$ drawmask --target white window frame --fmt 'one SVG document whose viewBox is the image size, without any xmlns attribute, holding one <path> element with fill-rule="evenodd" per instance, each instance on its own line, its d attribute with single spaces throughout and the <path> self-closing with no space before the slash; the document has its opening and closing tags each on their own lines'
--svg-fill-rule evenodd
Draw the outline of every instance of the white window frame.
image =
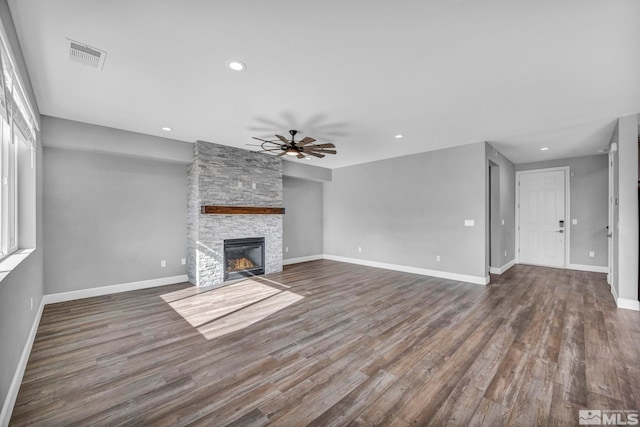
<svg viewBox="0 0 640 427">
<path fill-rule="evenodd" d="M 16 69 L 12 53 L 8 45 L 5 31 L 0 22 L 0 89 L 4 104 L 4 115 L 0 114 L 0 262 L 18 250 L 20 246 L 19 232 L 20 228 L 20 193 L 19 181 L 21 158 L 27 155 L 31 156 L 30 163 L 34 168 L 34 156 L 38 126 L 37 120 L 24 89 Z M 24 150 L 19 146 L 21 142 L 26 144 L 28 150 Z"/>
</svg>

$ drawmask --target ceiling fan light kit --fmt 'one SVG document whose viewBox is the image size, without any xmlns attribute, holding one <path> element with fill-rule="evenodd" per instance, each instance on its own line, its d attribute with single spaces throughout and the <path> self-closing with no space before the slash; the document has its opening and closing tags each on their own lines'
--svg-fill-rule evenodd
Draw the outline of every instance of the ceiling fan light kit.
<svg viewBox="0 0 640 427">
<path fill-rule="evenodd" d="M 327 154 L 337 154 L 336 148 L 334 144 L 330 143 L 314 144 L 316 139 L 306 136 L 299 141 L 295 141 L 295 137 L 298 132 L 297 130 L 290 130 L 291 140 L 289 140 L 283 136 L 275 134 L 276 140 L 268 140 L 256 137 L 252 138 L 262 142 L 260 146 L 263 152 L 276 155 L 276 157 L 280 157 L 286 155 L 294 156 L 300 159 L 313 157 L 322 158 Z"/>
</svg>

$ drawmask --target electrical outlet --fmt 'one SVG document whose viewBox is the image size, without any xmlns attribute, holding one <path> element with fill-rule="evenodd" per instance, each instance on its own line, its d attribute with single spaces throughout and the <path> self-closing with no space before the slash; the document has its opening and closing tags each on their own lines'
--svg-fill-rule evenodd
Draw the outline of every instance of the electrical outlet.
<svg viewBox="0 0 640 427">
<path fill-rule="evenodd" d="M 436 255 L 436 261 L 439 262 L 441 261 L 441 259 L 440 255 Z"/>
<path fill-rule="evenodd" d="M 288 252 L 288 247 L 285 247 L 285 252 Z"/>
<path fill-rule="evenodd" d="M 578 220 L 576 219 L 572 219 L 572 225 L 576 225 L 578 224 Z"/>
<path fill-rule="evenodd" d="M 252 183 L 252 189 L 254 189 L 255 191 L 256 187 L 256 183 Z"/>
<path fill-rule="evenodd" d="M 166 267 L 166 260 L 161 260 L 160 266 L 162 267 Z"/>
<path fill-rule="evenodd" d="M 358 248 L 358 252 L 361 253 L 362 252 L 362 248 L 360 245 Z"/>
<path fill-rule="evenodd" d="M 243 187 L 243 183 L 242 182 L 238 182 L 238 188 L 242 188 Z"/>
<path fill-rule="evenodd" d="M 475 226 L 475 222 L 472 218 L 471 220 L 464 220 L 464 226 L 467 227 L 473 227 Z"/>
<path fill-rule="evenodd" d="M 504 254 L 505 258 L 507 256 L 507 252 L 505 249 Z"/>
<path fill-rule="evenodd" d="M 501 221 L 502 226 L 503 225 L 505 225 L 505 221 L 503 218 Z"/>
<path fill-rule="evenodd" d="M 595 253 L 594 251 L 590 251 L 589 253 L 589 257 L 595 257 Z"/>
<path fill-rule="evenodd" d="M 181 264 L 184 265 L 186 265 L 187 261 L 186 258 L 182 258 L 181 260 Z"/>
</svg>

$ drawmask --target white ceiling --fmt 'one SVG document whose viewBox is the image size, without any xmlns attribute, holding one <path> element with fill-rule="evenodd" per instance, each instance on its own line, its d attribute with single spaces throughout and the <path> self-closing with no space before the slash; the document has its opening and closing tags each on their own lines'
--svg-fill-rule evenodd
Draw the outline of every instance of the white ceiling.
<svg viewBox="0 0 640 427">
<path fill-rule="evenodd" d="M 339 154 L 306 163 L 332 168 L 485 140 L 491 142 L 516 163 L 596 153 L 607 145 L 618 116 L 640 112 L 640 1 L 598 0 L 457 0 L 421 1 L 323 0 L 225 0 L 8 0 L 40 109 L 43 114 L 192 142 L 200 140 L 246 148 L 252 136 L 267 137 L 294 128 L 323 142 L 335 142 Z M 67 37 L 109 52 L 102 72 L 68 60 Z M 240 58 L 249 65 L 245 72 L 232 72 L 224 64 L 230 58 Z M 175 129 L 169 135 L 160 129 L 165 125 Z"/>
</svg>

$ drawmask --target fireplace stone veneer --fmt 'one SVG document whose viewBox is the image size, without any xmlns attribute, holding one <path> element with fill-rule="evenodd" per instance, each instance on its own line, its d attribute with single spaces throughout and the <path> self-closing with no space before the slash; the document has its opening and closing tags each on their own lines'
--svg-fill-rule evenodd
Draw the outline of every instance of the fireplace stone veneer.
<svg viewBox="0 0 640 427">
<path fill-rule="evenodd" d="M 194 163 L 189 167 L 188 182 L 189 189 L 188 212 L 188 249 L 187 260 L 189 281 L 198 286 L 221 286 L 225 280 L 224 251 L 224 240 L 265 236 L 265 257 L 264 262 L 265 274 L 282 271 L 282 254 L 283 214 L 241 214 L 231 215 L 202 213 L 202 206 L 232 206 L 283 207 L 282 188 L 282 167 L 281 160 L 267 155 L 231 147 L 199 141 L 194 144 Z"/>
</svg>

